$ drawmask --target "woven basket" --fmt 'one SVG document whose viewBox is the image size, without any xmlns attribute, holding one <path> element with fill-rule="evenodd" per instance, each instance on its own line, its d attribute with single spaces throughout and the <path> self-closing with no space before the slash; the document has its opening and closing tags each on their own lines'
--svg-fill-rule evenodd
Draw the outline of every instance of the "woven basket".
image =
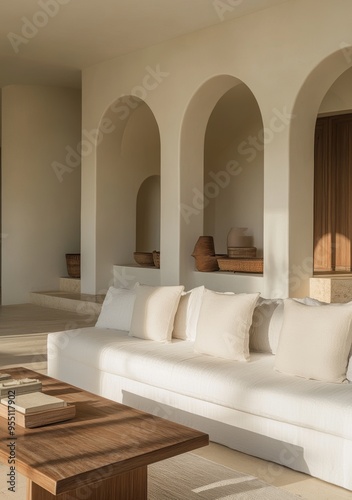
<svg viewBox="0 0 352 500">
<path fill-rule="evenodd" d="M 196 255 L 195 258 L 195 265 L 197 270 L 203 272 L 209 272 L 218 271 L 219 269 L 218 261 L 218 257 L 214 255 Z"/>
<path fill-rule="evenodd" d="M 193 251 L 192 256 L 195 257 L 199 255 L 204 255 L 202 256 L 209 255 L 214 256 L 215 252 L 214 241 L 212 236 L 202 236 L 200 237 L 199 237 Z"/>
<path fill-rule="evenodd" d="M 160 252 L 156 251 L 153 251 L 152 256 L 153 254 L 153 258 L 154 266 L 159 269 L 160 267 Z"/>
<path fill-rule="evenodd" d="M 80 254 L 66 254 L 66 258 L 67 270 L 69 277 L 74 278 L 80 278 Z"/>
<path fill-rule="evenodd" d="M 153 260 L 153 256 L 151 252 L 134 252 L 134 258 L 136 262 L 137 263 L 142 266 L 153 266 L 154 264 Z"/>
<path fill-rule="evenodd" d="M 243 258 L 218 258 L 218 264 L 221 271 L 239 272 L 254 273 L 263 273 L 263 258 L 249 258 L 251 259 Z"/>
<path fill-rule="evenodd" d="M 255 258 L 256 256 L 257 251 L 256 247 L 228 247 L 228 257 L 231 258 Z"/>
</svg>

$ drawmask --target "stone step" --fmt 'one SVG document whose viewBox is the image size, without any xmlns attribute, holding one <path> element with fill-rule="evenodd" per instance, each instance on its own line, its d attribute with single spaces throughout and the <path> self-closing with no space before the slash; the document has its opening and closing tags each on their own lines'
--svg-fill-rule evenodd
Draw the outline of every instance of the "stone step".
<svg viewBox="0 0 352 500">
<path fill-rule="evenodd" d="M 346 303 L 352 300 L 352 278 L 351 274 L 336 274 L 332 275 L 317 275 L 310 278 L 310 296 L 318 300 L 329 303 Z"/>
<path fill-rule="evenodd" d="M 100 313 L 102 304 L 105 297 L 104 295 L 94 295 L 63 291 L 46 291 L 44 292 L 30 292 L 29 297 L 30 303 L 46 307 L 77 312 L 77 313 L 90 314 L 96 316 Z"/>
<path fill-rule="evenodd" d="M 60 279 L 59 290 L 63 292 L 75 293 L 80 294 L 81 290 L 81 283 L 80 279 L 71 278 L 67 277 L 63 277 L 61 278 Z"/>
</svg>

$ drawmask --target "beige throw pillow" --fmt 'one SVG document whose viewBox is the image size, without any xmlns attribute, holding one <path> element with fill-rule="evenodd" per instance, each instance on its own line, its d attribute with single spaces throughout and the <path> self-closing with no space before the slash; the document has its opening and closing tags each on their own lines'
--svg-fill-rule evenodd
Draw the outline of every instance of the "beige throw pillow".
<svg viewBox="0 0 352 500">
<path fill-rule="evenodd" d="M 184 340 L 194 341 L 196 336 L 196 330 L 203 294 L 205 289 L 204 285 L 193 289 L 187 292 L 182 293 L 176 314 L 174 324 L 174 328 L 172 333 L 172 337 Z"/>
<path fill-rule="evenodd" d="M 102 328 L 115 329 L 125 331 L 129 331 L 130 329 L 136 293 L 134 289 L 122 289 L 111 286 L 108 291 L 104 300 L 101 311 L 95 326 L 98 328 Z"/>
<path fill-rule="evenodd" d="M 259 293 L 249 294 L 220 293 L 205 289 L 204 293 L 197 326 L 197 333 L 194 347 L 194 351 L 222 358 L 241 361 L 246 361 L 249 357 L 249 329 L 251 325 L 254 308 L 259 296 Z"/>
<path fill-rule="evenodd" d="M 343 382 L 346 378 L 347 363 L 352 341 L 352 304 L 340 304 L 322 305 L 318 307 L 314 307 L 303 304 L 291 299 L 285 299 L 284 304 L 284 318 L 277 352 L 275 360 L 275 369 L 281 372 L 306 378 L 338 383 Z"/>
<path fill-rule="evenodd" d="M 265 299 L 260 297 L 256 305 L 253 315 L 253 322 L 250 331 L 250 350 L 269 353 L 276 354 L 279 342 L 280 335 L 283 322 L 284 306 L 284 300 L 279 298 L 275 299 Z M 326 303 L 309 297 L 304 298 L 295 298 L 294 300 L 310 306 L 317 306 L 326 305 Z"/>
<path fill-rule="evenodd" d="M 184 288 L 183 286 L 167 286 L 155 287 L 143 285 L 136 286 L 136 294 L 129 335 L 136 337 L 163 342 L 170 341 L 174 324 L 174 319 L 181 295 Z"/>
</svg>

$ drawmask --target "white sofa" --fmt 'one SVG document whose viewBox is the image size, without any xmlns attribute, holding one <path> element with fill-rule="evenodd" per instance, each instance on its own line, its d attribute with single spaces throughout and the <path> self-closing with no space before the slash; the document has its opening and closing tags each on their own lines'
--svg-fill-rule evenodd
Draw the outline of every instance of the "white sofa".
<svg viewBox="0 0 352 500">
<path fill-rule="evenodd" d="M 352 490 L 352 384 L 312 380 L 280 372 L 275 369 L 275 355 L 283 320 L 283 301 L 260 301 L 256 307 L 250 335 L 250 355 L 248 361 L 236 361 L 197 352 L 195 340 L 174 338 L 168 343 L 131 336 L 127 331 L 101 327 L 102 321 L 94 327 L 48 334 L 48 374 L 54 377 L 108 398 L 199 429 L 209 433 L 211 440 L 252 455 L 281 464 Z M 253 352 L 254 348 L 267 352 Z"/>
</svg>

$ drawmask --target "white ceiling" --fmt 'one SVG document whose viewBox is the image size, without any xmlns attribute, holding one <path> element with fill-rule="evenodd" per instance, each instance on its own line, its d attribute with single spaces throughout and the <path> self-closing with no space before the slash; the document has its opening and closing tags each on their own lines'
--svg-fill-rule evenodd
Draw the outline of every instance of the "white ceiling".
<svg viewBox="0 0 352 500">
<path fill-rule="evenodd" d="M 284 2 L 289 0 L 48 0 L 0 0 L 0 88 L 10 84 L 52 84 L 76 87 L 80 87 L 80 71 L 84 67 L 173 38 L 223 22 L 218 15 L 222 8 L 224 21 Z M 44 9 L 50 9 L 51 15 L 46 14 Z"/>
</svg>

